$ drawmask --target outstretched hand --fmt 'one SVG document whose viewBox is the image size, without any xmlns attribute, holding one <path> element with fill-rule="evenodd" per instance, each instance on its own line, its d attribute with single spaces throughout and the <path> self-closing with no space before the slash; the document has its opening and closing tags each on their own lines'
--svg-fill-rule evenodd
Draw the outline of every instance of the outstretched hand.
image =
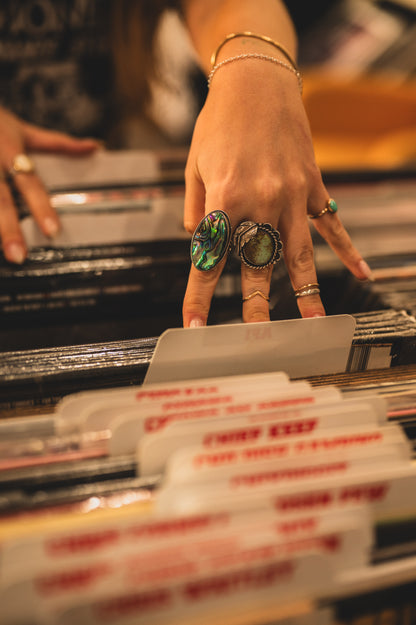
<svg viewBox="0 0 416 625">
<path fill-rule="evenodd" d="M 59 218 L 50 203 L 47 191 L 35 171 L 30 171 L 30 160 L 23 159 L 27 171 L 19 170 L 17 156 L 25 155 L 29 152 L 38 151 L 62 153 L 73 155 L 85 155 L 97 149 L 100 143 L 92 139 L 78 139 L 62 133 L 43 129 L 25 122 L 6 110 L 0 108 L 0 236 L 4 257 L 11 262 L 21 264 L 27 256 L 27 248 L 19 224 L 18 216 L 10 186 L 13 185 L 23 198 L 43 233 L 48 236 L 54 236 L 59 230 Z"/>
<path fill-rule="evenodd" d="M 233 231 L 244 220 L 269 224 L 280 232 L 285 262 L 294 291 L 317 283 L 317 278 L 308 216 L 318 215 L 325 207 L 329 198 L 314 157 L 311 134 L 295 76 L 284 69 L 255 58 L 230 63 L 215 73 L 205 105 L 196 124 L 186 169 L 185 228 L 192 233 L 205 214 L 221 209 L 228 215 Z M 192 265 L 183 305 L 184 327 L 206 325 L 212 296 L 225 263 L 226 257 L 211 271 L 200 271 Z M 328 211 L 312 221 L 317 229 L 350 271 L 359 279 L 369 279 L 370 269 L 352 243 L 337 213 Z M 252 269 L 242 263 L 241 280 L 243 321 L 249 322 L 269 320 L 268 298 L 273 265 L 263 269 Z M 317 289 L 312 288 L 313 293 L 298 297 L 298 306 L 302 317 L 324 316 L 325 312 Z"/>
</svg>

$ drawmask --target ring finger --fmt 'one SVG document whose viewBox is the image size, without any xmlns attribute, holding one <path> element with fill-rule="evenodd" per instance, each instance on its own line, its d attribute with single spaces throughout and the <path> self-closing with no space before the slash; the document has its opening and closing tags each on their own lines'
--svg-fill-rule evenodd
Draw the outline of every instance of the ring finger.
<svg viewBox="0 0 416 625">
<path fill-rule="evenodd" d="M 314 261 L 313 246 L 306 214 L 304 213 L 303 219 L 295 220 L 287 224 L 283 216 L 282 218 L 281 229 L 284 242 L 284 252 L 285 262 L 297 300 L 298 308 L 302 318 L 310 317 L 325 316 L 325 311 L 319 293 L 319 288 Z"/>
</svg>

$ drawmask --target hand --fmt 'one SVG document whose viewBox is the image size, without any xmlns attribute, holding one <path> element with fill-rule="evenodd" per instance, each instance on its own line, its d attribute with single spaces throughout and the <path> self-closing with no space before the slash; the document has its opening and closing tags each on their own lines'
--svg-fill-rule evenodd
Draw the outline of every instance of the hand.
<svg viewBox="0 0 416 625">
<path fill-rule="evenodd" d="M 63 153 L 74 155 L 86 155 L 99 147 L 99 142 L 91 139 L 76 139 L 62 133 L 43 129 L 25 122 L 6 110 L 0 108 L 0 172 L 4 175 L 0 176 L 0 237 L 5 258 L 14 263 L 22 263 L 27 256 L 27 248 L 19 224 L 17 212 L 9 186 L 7 176 L 12 169 L 13 161 L 16 155 L 32 151 L 41 151 Z M 54 236 L 60 228 L 58 217 L 50 203 L 46 189 L 35 172 L 27 173 L 20 172 L 14 176 L 11 181 L 22 196 L 43 233 L 48 236 Z"/>
<path fill-rule="evenodd" d="M 314 157 L 311 134 L 295 76 L 284 68 L 261 60 L 251 59 L 232 63 L 218 70 L 213 79 L 206 102 L 196 123 L 186 169 L 185 228 L 192 233 L 204 215 L 221 208 L 229 217 L 233 231 L 244 220 L 270 224 L 280 232 L 285 262 L 294 290 L 317 281 L 308 216 L 320 213 L 329 198 Z M 183 306 L 184 327 L 206 325 L 214 289 L 227 259 L 223 259 L 214 269 L 202 273 L 192 265 Z M 370 269 L 352 243 L 337 214 L 328 212 L 313 221 L 317 229 L 352 273 L 360 280 L 370 277 Z M 249 268 L 242 264 L 241 275 L 242 296 L 246 297 L 259 289 L 267 298 L 269 294 L 272 267 L 259 270 Z M 243 320 L 249 322 L 270 320 L 267 300 L 260 296 L 255 296 L 243 303 Z M 297 299 L 301 317 L 324 316 L 325 312 L 319 295 L 314 294 Z"/>
</svg>

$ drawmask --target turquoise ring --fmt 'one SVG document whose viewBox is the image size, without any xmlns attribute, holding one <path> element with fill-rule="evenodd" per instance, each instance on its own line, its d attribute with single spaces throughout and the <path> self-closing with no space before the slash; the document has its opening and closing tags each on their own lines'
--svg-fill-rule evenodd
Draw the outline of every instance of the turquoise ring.
<svg viewBox="0 0 416 625">
<path fill-rule="evenodd" d="M 333 198 L 329 198 L 326 203 L 325 208 L 323 209 L 318 213 L 313 215 L 309 214 L 310 219 L 315 219 L 320 217 L 324 215 L 325 213 L 330 212 L 328 213 L 333 214 L 338 211 L 338 207 L 336 202 Z"/>
<path fill-rule="evenodd" d="M 215 210 L 206 215 L 200 222 L 196 228 L 192 237 L 190 254 L 193 265 L 200 271 L 208 271 L 214 268 L 222 259 L 229 249 L 231 236 L 231 228 L 230 221 L 227 214 L 221 210 Z"/>
<path fill-rule="evenodd" d="M 236 250 L 242 261 L 245 265 L 253 269 L 262 269 L 276 263 L 281 257 L 282 244 L 279 231 L 274 228 L 268 223 L 257 223 L 250 221 L 244 221 L 236 228 L 233 239 Z"/>
</svg>

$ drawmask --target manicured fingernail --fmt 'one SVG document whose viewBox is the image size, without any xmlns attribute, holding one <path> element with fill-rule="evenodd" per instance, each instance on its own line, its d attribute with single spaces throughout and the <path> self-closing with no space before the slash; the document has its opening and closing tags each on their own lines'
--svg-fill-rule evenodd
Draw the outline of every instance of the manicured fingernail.
<svg viewBox="0 0 416 625">
<path fill-rule="evenodd" d="M 59 225 L 58 223 L 55 219 L 48 217 L 44 220 L 43 225 L 43 227 L 45 232 L 48 236 L 53 237 L 57 234 L 59 230 Z"/>
<path fill-rule="evenodd" d="M 26 255 L 25 250 L 20 244 L 16 243 L 12 243 L 7 246 L 7 258 L 12 262 L 19 264 L 23 263 Z"/>
<path fill-rule="evenodd" d="M 373 281 L 374 280 L 371 269 L 370 268 L 368 264 L 363 260 L 361 260 L 358 265 L 360 270 L 367 280 Z"/>
<path fill-rule="evenodd" d="M 189 327 L 191 328 L 202 327 L 205 325 L 202 319 L 200 318 L 193 318 L 190 322 Z"/>
</svg>

